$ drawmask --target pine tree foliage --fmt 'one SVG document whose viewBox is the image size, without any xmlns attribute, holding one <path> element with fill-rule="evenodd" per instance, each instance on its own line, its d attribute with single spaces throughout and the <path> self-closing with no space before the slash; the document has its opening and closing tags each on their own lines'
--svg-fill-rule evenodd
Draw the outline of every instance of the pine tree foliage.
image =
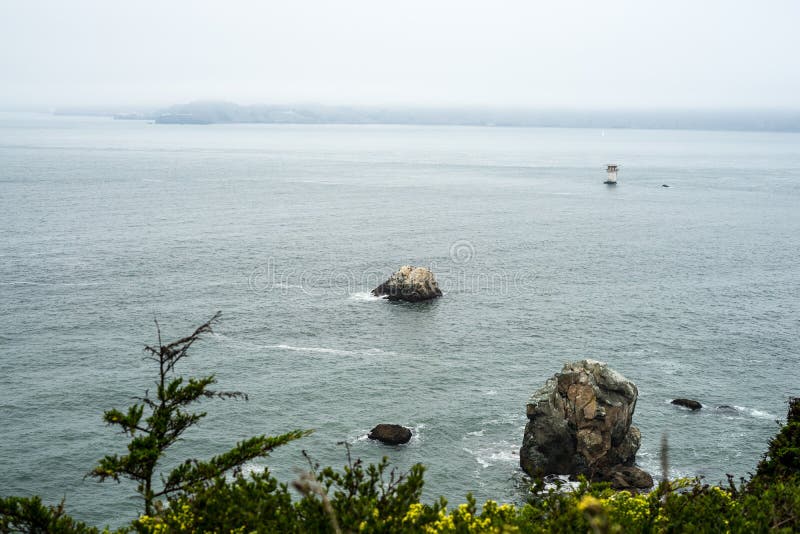
<svg viewBox="0 0 800 534">
<path fill-rule="evenodd" d="M 17 497 L 0 498 L 0 533 L 22 532 L 36 534 L 97 534 L 98 530 L 83 523 L 73 519 L 65 513 L 63 500 L 58 506 L 44 506 L 39 496 L 29 498 Z"/>
<path fill-rule="evenodd" d="M 230 471 L 237 472 L 247 461 L 266 456 L 275 448 L 307 435 L 311 431 L 296 430 L 276 436 L 261 435 L 239 442 L 230 450 L 207 461 L 187 459 L 165 476 L 160 475 L 161 483 L 157 488 L 155 479 L 158 465 L 168 449 L 177 443 L 188 429 L 198 424 L 207 413 L 190 411 L 190 407 L 204 399 L 248 399 L 247 394 L 236 391 L 218 391 L 210 388 L 217 382 L 214 375 L 185 379 L 175 374 L 175 366 L 189 354 L 189 349 L 204 334 L 212 332 L 212 325 L 222 315 L 218 312 L 208 321 L 200 326 L 190 335 L 166 344 L 162 343 L 160 327 L 157 322 L 158 346 L 145 346 L 146 358 L 159 366 L 154 397 L 148 391 L 124 411 L 112 409 L 105 412 L 103 418 L 108 425 L 119 427 L 130 439 L 126 454 L 107 454 L 89 474 L 100 481 L 111 479 L 119 482 L 122 477 L 136 482 L 138 493 L 143 497 L 145 514 L 151 514 L 156 500 L 186 491 L 208 483 Z"/>
</svg>

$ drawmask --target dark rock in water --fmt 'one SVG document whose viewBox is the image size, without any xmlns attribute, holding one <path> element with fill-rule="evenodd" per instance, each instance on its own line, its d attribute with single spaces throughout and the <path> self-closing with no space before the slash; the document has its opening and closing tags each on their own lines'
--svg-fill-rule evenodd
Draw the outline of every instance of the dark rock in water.
<svg viewBox="0 0 800 534">
<path fill-rule="evenodd" d="M 613 489 L 618 490 L 648 490 L 653 487 L 654 483 L 653 479 L 650 474 L 639 468 L 634 466 L 616 466 L 606 470 L 602 470 L 593 477 L 594 480 L 601 481 L 610 482 Z"/>
<path fill-rule="evenodd" d="M 584 474 L 594 478 L 616 467 L 633 466 L 641 438 L 639 430 L 631 424 L 638 394 L 636 386 L 620 374 L 598 361 L 585 360 L 565 365 L 560 373 L 547 380 L 546 384 L 532 395 L 527 405 L 528 422 L 526 426 L 520 451 L 520 464 L 524 471 L 536 477 L 552 474 Z"/>
<path fill-rule="evenodd" d="M 740 413 L 738 409 L 732 406 L 728 405 L 721 405 L 716 407 L 716 411 L 727 413 L 736 414 Z"/>
<path fill-rule="evenodd" d="M 442 292 L 439 288 L 433 273 L 425 267 L 416 267 L 407 265 L 402 267 L 385 282 L 370 292 L 375 296 L 384 296 L 389 300 L 401 300 L 411 302 L 417 302 L 431 299 L 442 296 Z"/>
<path fill-rule="evenodd" d="M 662 184 L 662 187 L 664 188 L 668 188 L 671 187 L 667 184 Z"/>
<path fill-rule="evenodd" d="M 370 439 L 377 440 L 383 443 L 393 445 L 403 444 L 408 442 L 412 436 L 411 430 L 400 425 L 390 424 L 379 424 L 371 430 L 367 437 Z"/>
<path fill-rule="evenodd" d="M 671 401 L 671 405 L 672 404 L 688 408 L 694 411 L 702 408 L 701 403 L 695 400 L 682 398 L 678 398 L 680 399 L 675 399 Z"/>
</svg>

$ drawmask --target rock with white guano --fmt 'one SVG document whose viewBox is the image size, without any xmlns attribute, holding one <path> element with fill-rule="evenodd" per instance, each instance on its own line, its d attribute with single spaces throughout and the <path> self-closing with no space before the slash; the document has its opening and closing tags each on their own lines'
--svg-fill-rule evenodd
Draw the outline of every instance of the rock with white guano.
<svg viewBox="0 0 800 534">
<path fill-rule="evenodd" d="M 397 272 L 393 273 L 387 281 L 372 290 L 372 295 L 386 298 L 390 300 L 401 300 L 411 302 L 417 302 L 431 299 L 442 296 L 442 292 L 439 287 L 433 274 L 430 270 L 424 267 L 416 267 L 407 265 L 401 267 Z"/>
</svg>

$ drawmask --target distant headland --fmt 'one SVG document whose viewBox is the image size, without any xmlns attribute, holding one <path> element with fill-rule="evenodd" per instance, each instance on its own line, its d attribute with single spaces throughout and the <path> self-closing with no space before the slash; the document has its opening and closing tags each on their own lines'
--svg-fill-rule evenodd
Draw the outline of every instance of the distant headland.
<svg viewBox="0 0 800 534">
<path fill-rule="evenodd" d="M 160 124 L 220 124 L 243 123 L 292 124 L 372 124 L 525 127 L 603 128 L 765 131 L 800 132 L 800 110 L 762 109 L 718 110 L 637 110 L 612 109 L 602 110 L 459 108 L 361 107 L 318 105 L 243 105 L 221 101 L 195 101 L 159 109 L 81 108 L 62 108 L 55 111 L 56 115 L 82 115 L 111 116 L 119 120 L 148 120 Z"/>
</svg>

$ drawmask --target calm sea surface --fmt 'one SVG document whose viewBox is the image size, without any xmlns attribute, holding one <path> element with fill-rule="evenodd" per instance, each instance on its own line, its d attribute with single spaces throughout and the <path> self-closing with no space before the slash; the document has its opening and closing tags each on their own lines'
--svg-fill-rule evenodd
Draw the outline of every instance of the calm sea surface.
<svg viewBox="0 0 800 534">
<path fill-rule="evenodd" d="M 282 481 L 291 481 L 305 465 L 302 449 L 323 464 L 344 465 L 348 441 L 355 456 L 375 462 L 385 455 L 402 470 L 419 461 L 427 465 L 426 499 L 442 495 L 457 503 L 470 491 L 480 500 L 519 501 L 523 496 L 518 460 L 527 398 L 567 361 L 590 358 L 606 361 L 637 384 L 641 393 L 634 418 L 644 437 L 638 463 L 657 475 L 660 435 L 669 435 L 673 476 L 705 475 L 710 482 L 752 471 L 785 412 L 787 397 L 800 394 L 800 134 L 775 133 L 387 126 L 165 125 L 105 119 L 0 113 L 0 495 L 40 494 L 51 504 L 65 496 L 69 512 L 92 523 L 117 525 L 136 516 L 132 484 L 99 484 L 83 477 L 103 454 L 124 451 L 124 440 L 101 422 L 102 410 L 126 405 L 153 385 L 154 368 L 143 360 L 142 345 L 155 342 L 154 316 L 168 338 L 185 335 L 219 309 L 224 315 L 215 332 L 198 345 L 183 369 L 186 373 L 215 373 L 222 388 L 248 391 L 250 402 L 207 402 L 208 416 L 169 458 L 208 457 L 251 435 L 311 427 L 317 432 L 248 467 L 269 466 Z M 445 291 L 444 298 L 425 304 L 394 304 L 370 298 L 367 292 L 403 264 L 431 265 Z M 415 429 L 411 444 L 398 448 L 375 445 L 363 436 L 379 422 L 399 423 Z M 668 404 L 675 396 L 699 399 L 706 407 L 695 414 Z M 603 186 L 605 163 L 622 163 L 619 186 Z M 716 411 L 717 405 L 735 406 L 736 413 Z"/>
</svg>

